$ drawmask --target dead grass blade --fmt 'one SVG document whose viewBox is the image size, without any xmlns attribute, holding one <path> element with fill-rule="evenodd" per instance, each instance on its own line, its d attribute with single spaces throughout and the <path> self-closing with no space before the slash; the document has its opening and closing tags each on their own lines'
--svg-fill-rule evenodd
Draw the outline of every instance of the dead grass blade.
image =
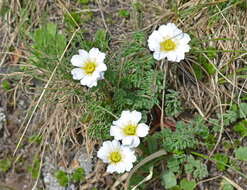
<svg viewBox="0 0 247 190">
<path fill-rule="evenodd" d="M 34 115 L 34 114 L 36 111 L 46 91 L 46 90 L 48 87 L 55 74 L 58 67 L 60 65 L 63 58 L 65 54 L 75 35 L 79 30 L 81 28 L 77 28 L 73 33 L 68 43 L 59 59 L 58 63 L 57 63 L 55 68 L 54 69 L 45 86 L 37 102 L 25 127 L 24 132 L 23 132 L 21 137 L 14 151 L 13 155 L 15 155 L 16 151 L 17 151 L 24 136 L 25 135 L 28 128 Z"/>
<path fill-rule="evenodd" d="M 167 153 L 165 150 L 161 150 L 159 151 L 158 151 L 150 155 L 138 163 L 130 172 L 126 181 L 124 189 L 127 190 L 128 190 L 130 180 L 133 175 L 140 167 L 144 165 L 150 161 L 154 159 L 168 154 Z"/>
<path fill-rule="evenodd" d="M 238 190 L 244 190 L 244 189 L 240 187 L 240 186 L 230 179 L 225 176 L 222 176 L 222 178 L 226 180 L 228 182 Z"/>
</svg>

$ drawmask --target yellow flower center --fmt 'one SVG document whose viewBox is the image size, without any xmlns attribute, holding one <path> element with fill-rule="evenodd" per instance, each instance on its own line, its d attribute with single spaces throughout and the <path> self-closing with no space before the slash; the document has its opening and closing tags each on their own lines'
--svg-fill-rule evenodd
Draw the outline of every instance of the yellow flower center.
<svg viewBox="0 0 247 190">
<path fill-rule="evenodd" d="M 165 40 L 164 41 L 160 43 L 160 47 L 161 51 L 171 51 L 176 49 L 176 44 L 173 40 L 169 39 Z"/>
<path fill-rule="evenodd" d="M 96 67 L 96 63 L 92 61 L 88 61 L 84 64 L 86 65 L 80 68 L 84 70 L 86 74 L 91 74 L 95 71 Z"/>
<path fill-rule="evenodd" d="M 127 124 L 129 125 L 126 125 L 123 129 L 124 134 L 130 136 L 131 135 L 135 135 L 136 134 L 136 130 L 137 126 L 132 124 Z"/>
<path fill-rule="evenodd" d="M 111 152 L 109 158 L 110 162 L 113 163 L 117 163 L 121 161 L 122 157 L 121 153 L 118 151 L 114 152 Z"/>
</svg>

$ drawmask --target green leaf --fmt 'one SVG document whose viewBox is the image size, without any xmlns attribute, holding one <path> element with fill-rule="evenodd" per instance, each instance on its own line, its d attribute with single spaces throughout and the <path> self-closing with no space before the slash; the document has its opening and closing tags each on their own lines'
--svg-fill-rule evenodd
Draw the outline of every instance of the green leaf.
<svg viewBox="0 0 247 190">
<path fill-rule="evenodd" d="M 180 154 L 173 154 L 167 161 L 167 166 L 169 170 L 170 171 L 175 173 L 179 173 L 178 174 L 182 172 L 181 168 L 180 170 L 180 166 L 186 159 L 186 155 L 182 153 Z"/>
<path fill-rule="evenodd" d="M 35 31 L 33 35 L 34 43 L 33 45 L 34 51 L 33 53 L 36 58 L 39 58 L 36 60 L 41 61 L 45 58 L 46 60 L 43 64 L 45 65 L 43 66 L 47 65 L 47 59 L 49 59 L 53 60 L 57 58 L 61 55 L 64 50 L 66 46 L 66 40 L 64 35 L 58 33 L 56 24 L 51 23 L 49 23 L 36 30 Z M 51 64 L 55 65 L 54 63 Z"/>
<path fill-rule="evenodd" d="M 239 147 L 235 152 L 235 154 L 236 158 L 243 161 L 247 161 L 247 147 Z"/>
<path fill-rule="evenodd" d="M 4 90 L 8 90 L 11 89 L 11 85 L 9 81 L 7 80 L 3 80 L 2 83 L 2 87 Z"/>
<path fill-rule="evenodd" d="M 71 13 L 65 13 L 64 15 L 64 19 L 65 23 L 72 27 L 76 27 L 78 23 L 79 24 L 81 20 L 81 13 L 73 12 L 69 12 Z"/>
<path fill-rule="evenodd" d="M 227 110 L 227 112 L 223 114 L 223 117 L 224 125 L 227 126 L 232 123 L 236 121 L 238 119 L 239 115 L 238 111 L 236 110 L 234 110 L 234 106 L 229 110 Z M 218 118 L 221 118 L 220 114 L 219 116 L 218 114 Z"/>
<path fill-rule="evenodd" d="M 83 181 L 85 178 L 85 172 L 83 168 L 77 168 L 72 174 L 71 179 L 72 181 L 77 182 Z"/>
<path fill-rule="evenodd" d="M 6 172 L 10 169 L 11 165 L 11 160 L 9 159 L 4 159 L 0 160 L 0 172 Z"/>
<path fill-rule="evenodd" d="M 137 11 L 141 12 L 143 8 L 143 3 L 142 3 L 139 1 L 135 1 L 132 3 L 132 7 Z"/>
<path fill-rule="evenodd" d="M 163 187 L 164 185 L 166 189 L 171 188 L 177 185 L 177 182 L 176 177 L 173 172 L 167 171 L 168 172 L 164 172 L 164 174 L 162 176 L 162 181 Z"/>
<path fill-rule="evenodd" d="M 78 2 L 84 5 L 85 5 L 89 4 L 90 0 L 78 0 Z"/>
<path fill-rule="evenodd" d="M 234 126 L 233 130 L 238 133 L 243 137 L 247 136 L 247 120 L 242 120 L 244 121 L 241 121 L 234 125 Z"/>
<path fill-rule="evenodd" d="M 199 160 L 195 160 L 193 156 L 190 155 L 187 160 L 187 164 L 185 164 L 185 170 L 187 174 L 192 174 L 194 178 L 202 179 L 203 178 L 207 176 L 208 176 L 207 166 L 204 164 Z"/>
<path fill-rule="evenodd" d="M 121 11 L 120 9 L 118 13 L 120 17 L 128 18 L 130 14 L 128 10 L 122 9 Z"/>
<path fill-rule="evenodd" d="M 49 22 L 46 26 L 47 28 L 47 32 L 53 36 L 54 38 L 55 36 L 57 31 L 57 27 L 56 24 L 50 23 Z"/>
<path fill-rule="evenodd" d="M 32 165 L 28 167 L 28 170 L 31 174 L 33 179 L 37 179 L 39 175 L 40 165 L 41 162 L 40 159 L 36 158 L 33 162 L 33 164 Z"/>
<path fill-rule="evenodd" d="M 225 180 L 223 180 L 221 184 L 221 189 L 224 190 L 234 190 L 233 186 L 228 182 Z"/>
<path fill-rule="evenodd" d="M 205 69 L 208 73 L 209 75 L 213 75 L 216 71 L 215 66 L 212 65 L 212 63 L 206 62 L 207 63 L 203 63 L 204 70 Z"/>
<path fill-rule="evenodd" d="M 170 89 L 168 89 L 166 94 L 165 103 L 165 109 L 166 115 L 171 116 L 175 116 L 179 115 L 182 111 L 182 104 L 180 99 L 179 98 L 179 93 L 174 90 Z"/>
<path fill-rule="evenodd" d="M 67 173 L 61 170 L 60 170 L 56 172 L 55 175 L 56 178 L 59 184 L 64 187 L 68 186 L 69 182 L 69 177 Z"/>
<path fill-rule="evenodd" d="M 28 138 L 29 143 L 35 143 L 40 144 L 42 140 L 42 136 L 40 135 L 33 135 Z"/>
<path fill-rule="evenodd" d="M 150 154 L 153 153 L 158 150 L 158 144 L 157 139 L 153 136 L 148 136 L 145 138 L 145 142 L 146 141 L 148 146 L 148 150 Z"/>
<path fill-rule="evenodd" d="M 247 114 L 247 103 L 240 103 L 239 106 L 239 110 L 240 118 L 246 118 Z"/>
<path fill-rule="evenodd" d="M 100 49 L 102 51 L 107 51 L 109 48 L 109 39 L 107 33 L 107 31 L 103 29 L 100 29 L 96 31 L 95 36 L 94 45 Z"/>
<path fill-rule="evenodd" d="M 227 164 L 229 159 L 228 156 L 227 156 L 223 154 L 218 153 L 214 155 L 214 159 L 216 160 L 216 166 L 218 170 L 223 171 L 226 169 L 226 164 Z"/>
<path fill-rule="evenodd" d="M 196 186 L 196 182 L 194 181 L 189 181 L 186 179 L 182 179 L 180 183 L 180 187 L 184 190 L 194 190 L 194 189 Z"/>
<path fill-rule="evenodd" d="M 197 140 L 195 137 L 195 135 L 197 131 L 193 126 L 187 125 L 183 122 L 179 121 L 176 125 L 176 131 L 172 131 L 169 129 L 163 129 L 160 134 L 160 135 L 163 139 L 163 144 L 164 148 L 170 152 L 173 152 L 177 150 L 184 150 L 187 148 L 194 148 L 197 144 L 198 141 Z"/>
<path fill-rule="evenodd" d="M 194 71 L 195 75 L 198 80 L 202 80 L 203 79 L 205 75 L 200 65 L 194 64 L 193 63 L 192 67 Z"/>
</svg>

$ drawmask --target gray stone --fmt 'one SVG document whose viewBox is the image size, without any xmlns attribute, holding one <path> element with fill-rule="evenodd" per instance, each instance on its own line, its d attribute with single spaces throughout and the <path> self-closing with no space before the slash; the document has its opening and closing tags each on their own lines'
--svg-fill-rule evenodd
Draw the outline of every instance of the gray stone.
<svg viewBox="0 0 247 190">
<path fill-rule="evenodd" d="M 6 121 L 6 116 L 4 112 L 4 109 L 2 108 L 0 108 L 0 130 L 3 128 Z"/>
</svg>

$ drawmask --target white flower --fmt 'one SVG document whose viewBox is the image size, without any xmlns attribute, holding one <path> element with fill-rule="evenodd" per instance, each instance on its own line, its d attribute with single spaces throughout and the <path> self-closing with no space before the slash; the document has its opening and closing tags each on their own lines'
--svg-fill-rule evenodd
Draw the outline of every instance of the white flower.
<svg viewBox="0 0 247 190">
<path fill-rule="evenodd" d="M 165 25 L 161 25 L 158 30 L 153 31 L 153 32 L 149 37 L 148 42 L 149 50 L 154 51 L 153 55 L 156 60 L 160 60 L 166 58 L 166 56 L 169 61 L 179 62 L 184 59 L 185 55 L 185 52 L 189 52 L 190 48 L 189 44 L 187 43 L 191 40 L 188 34 L 184 33 L 179 29 L 178 29 L 176 25 L 172 23 L 169 23 Z"/>
<path fill-rule="evenodd" d="M 136 156 L 134 155 L 134 151 L 132 150 L 128 147 L 122 145 L 121 146 L 119 141 L 114 140 L 112 141 L 105 141 L 102 146 L 97 153 L 97 157 L 98 157 L 103 160 L 104 163 L 109 163 L 108 167 L 107 168 L 107 172 L 113 173 L 114 172 L 122 173 L 126 171 L 130 171 L 133 166 L 133 162 L 137 161 L 136 160 Z"/>
<path fill-rule="evenodd" d="M 88 53 L 87 51 L 80 49 L 79 51 L 79 55 L 73 55 L 71 59 L 71 61 L 72 65 L 77 67 L 72 70 L 71 73 L 73 75 L 73 79 L 76 80 L 80 80 L 81 85 L 85 85 L 89 87 L 90 88 L 97 85 L 97 81 L 100 80 L 104 79 L 104 73 L 107 69 L 106 65 L 104 64 L 105 54 L 105 53 L 100 52 L 98 48 L 92 48 Z"/>
<path fill-rule="evenodd" d="M 136 147 L 140 144 L 140 140 L 139 137 L 144 137 L 148 134 L 149 128 L 150 127 L 143 123 L 139 123 L 139 122 L 141 119 L 141 113 L 136 111 L 131 111 L 133 112 L 128 111 L 124 111 L 121 113 L 121 117 L 116 121 L 113 121 L 113 124 L 110 129 L 110 135 L 113 136 L 114 136 L 115 140 L 122 140 L 123 145 L 126 145 L 132 148 L 132 147 Z"/>
</svg>

